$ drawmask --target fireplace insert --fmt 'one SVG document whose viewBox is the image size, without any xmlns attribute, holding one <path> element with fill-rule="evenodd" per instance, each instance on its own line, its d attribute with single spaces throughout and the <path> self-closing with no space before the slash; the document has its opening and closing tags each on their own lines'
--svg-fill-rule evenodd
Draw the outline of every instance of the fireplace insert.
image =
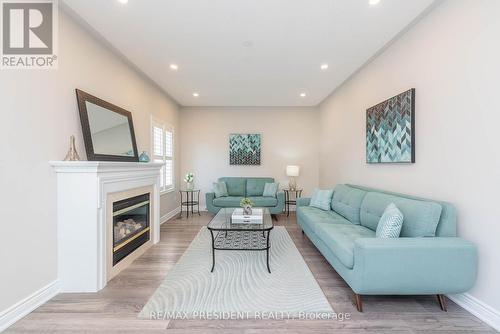
<svg viewBox="0 0 500 334">
<path fill-rule="evenodd" d="M 119 201 L 113 203 L 113 265 L 115 265 L 150 239 L 150 196 L 149 193 Z"/>
</svg>

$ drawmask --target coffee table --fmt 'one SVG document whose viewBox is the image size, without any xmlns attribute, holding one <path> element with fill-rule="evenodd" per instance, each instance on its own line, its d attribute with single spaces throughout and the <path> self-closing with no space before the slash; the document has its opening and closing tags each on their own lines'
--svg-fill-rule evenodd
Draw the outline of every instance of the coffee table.
<svg viewBox="0 0 500 334">
<path fill-rule="evenodd" d="M 211 272 L 213 272 L 215 267 L 215 250 L 226 251 L 266 251 L 266 263 L 268 272 L 271 273 L 269 263 L 270 233 L 274 226 L 271 216 L 267 208 L 263 208 L 263 220 L 262 224 L 248 224 L 232 223 L 231 218 L 233 212 L 236 208 L 222 208 L 209 223 L 207 227 L 211 234 L 212 244 L 212 265 Z"/>
</svg>

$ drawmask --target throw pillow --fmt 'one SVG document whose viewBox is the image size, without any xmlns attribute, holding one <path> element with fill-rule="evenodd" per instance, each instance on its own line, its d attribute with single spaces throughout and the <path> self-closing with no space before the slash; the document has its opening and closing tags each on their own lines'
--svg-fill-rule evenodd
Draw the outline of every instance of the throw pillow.
<svg viewBox="0 0 500 334">
<path fill-rule="evenodd" d="M 263 196 L 268 197 L 276 197 L 276 194 L 278 190 L 279 184 L 280 183 L 265 183 L 264 192 L 263 191 Z"/>
<path fill-rule="evenodd" d="M 327 211 L 325 210 L 330 210 L 330 207 L 333 194 L 333 189 L 327 190 L 325 190 L 315 189 L 310 202 L 310 206 L 318 208 Z"/>
<path fill-rule="evenodd" d="M 216 198 L 223 197 L 227 197 L 228 195 L 227 187 L 225 182 L 221 181 L 219 182 L 213 183 L 214 190 L 215 196 Z"/>
<path fill-rule="evenodd" d="M 403 223 L 403 215 L 393 202 L 386 207 L 386 208 L 377 226 L 376 233 L 376 238 L 398 238 L 400 235 Z"/>
</svg>

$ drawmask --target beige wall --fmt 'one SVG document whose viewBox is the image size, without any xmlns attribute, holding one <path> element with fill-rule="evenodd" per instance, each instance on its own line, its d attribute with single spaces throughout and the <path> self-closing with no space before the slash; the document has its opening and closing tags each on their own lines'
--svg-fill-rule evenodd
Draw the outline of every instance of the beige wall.
<svg viewBox="0 0 500 334">
<path fill-rule="evenodd" d="M 500 211 L 498 189 L 500 182 L 500 157 L 498 131 L 500 120 L 498 97 L 500 66 L 500 19 L 500 1 L 490 0 L 445 1 L 378 57 L 355 75 L 320 106 L 321 123 L 320 184 L 325 188 L 343 181 L 449 201 L 457 205 L 459 235 L 476 243 L 479 247 L 479 274 L 476 286 L 470 292 L 474 297 L 500 311 L 500 269 L 498 258 L 500 251 Z M 365 163 L 365 109 L 412 87 L 416 88 L 416 163 L 409 165 L 369 165 Z"/>
<path fill-rule="evenodd" d="M 0 277 L 0 312 L 55 280 L 57 276 L 56 201 L 56 180 L 48 161 L 63 159 L 68 149 L 70 135 L 75 134 L 80 155 L 85 158 L 80 124 L 76 103 L 75 88 L 79 88 L 120 106 L 132 112 L 139 150 L 150 150 L 150 115 L 163 119 L 178 127 L 178 106 L 164 94 L 78 26 L 64 13 L 60 11 L 59 40 L 59 70 L 21 70 L 0 71 L 0 99 L 1 103 L 0 144 L 0 181 L 1 205 L 0 262 L 2 266 Z M 178 206 L 176 192 L 162 197 L 162 214 Z"/>
<path fill-rule="evenodd" d="M 298 164 L 301 168 L 300 175 L 297 179 L 299 186 L 304 188 L 306 194 L 310 193 L 318 183 L 318 150 L 317 145 L 318 113 L 315 108 L 277 108 L 273 107 L 245 108 L 213 108 L 186 108 L 181 110 L 181 176 L 188 172 L 195 172 L 196 179 L 195 183 L 202 191 L 202 207 L 205 207 L 204 193 L 212 191 L 212 183 L 222 176 L 266 176 L 273 177 L 282 184 L 289 182 L 285 172 L 286 164 Z M 229 137 L 230 133 L 261 133 L 261 166 L 229 166 Z"/>
</svg>

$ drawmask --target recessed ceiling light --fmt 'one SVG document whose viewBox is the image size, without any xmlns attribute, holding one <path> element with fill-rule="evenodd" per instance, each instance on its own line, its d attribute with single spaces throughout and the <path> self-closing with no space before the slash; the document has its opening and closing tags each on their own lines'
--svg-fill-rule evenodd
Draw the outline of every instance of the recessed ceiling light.
<svg viewBox="0 0 500 334">
<path fill-rule="evenodd" d="M 322 63 L 320 67 L 321 69 L 322 70 L 327 70 L 329 66 L 327 63 L 323 63 L 323 65 Z"/>
<path fill-rule="evenodd" d="M 178 70 L 178 65 L 176 64 L 170 64 L 169 66 L 171 70 L 175 71 Z"/>
<path fill-rule="evenodd" d="M 304 93 L 300 93 L 300 97 L 303 98 L 305 98 L 307 96 L 306 93 L 302 92 Z"/>
<path fill-rule="evenodd" d="M 199 97 L 199 93 L 195 92 L 191 95 L 194 95 L 192 96 L 196 98 Z"/>
<path fill-rule="evenodd" d="M 128 2 L 128 0 L 116 0 L 120 3 L 123 4 L 127 4 Z"/>
<path fill-rule="evenodd" d="M 379 0 L 369 0 L 369 4 L 372 5 L 376 5 L 381 1 Z"/>
</svg>

